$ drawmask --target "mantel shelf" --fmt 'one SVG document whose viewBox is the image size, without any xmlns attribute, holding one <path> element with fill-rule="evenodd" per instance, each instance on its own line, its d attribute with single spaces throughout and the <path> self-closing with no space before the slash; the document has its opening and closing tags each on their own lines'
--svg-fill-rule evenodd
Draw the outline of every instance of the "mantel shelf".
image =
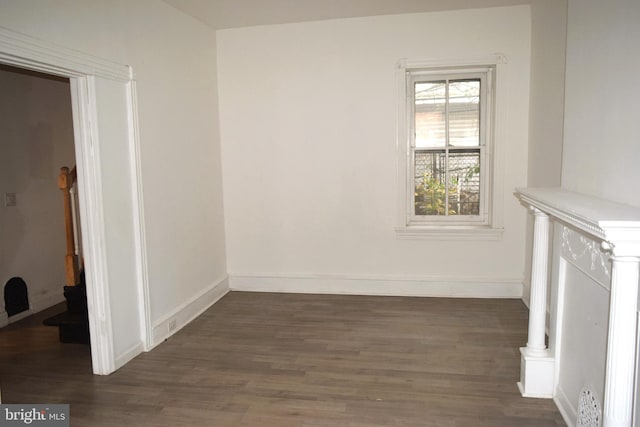
<svg viewBox="0 0 640 427">
<path fill-rule="evenodd" d="M 640 256 L 640 208 L 635 207 L 559 188 L 517 188 L 517 194 L 523 202 L 539 210 L 610 244 L 620 255 L 633 256 Z"/>
<path fill-rule="evenodd" d="M 558 188 L 518 188 L 516 194 L 522 202 L 534 211 L 534 227 L 531 276 L 529 329 L 527 346 L 521 349 L 521 380 L 518 384 L 523 396 L 538 397 L 554 397 L 557 371 L 563 367 L 557 365 L 560 347 L 547 348 L 545 341 L 549 247 L 549 225 L 551 217 L 602 241 L 603 248 L 612 252 L 611 263 L 608 334 L 606 355 L 603 427 L 631 427 L 634 408 L 634 378 L 637 359 L 636 333 L 638 298 L 638 286 L 640 278 L 640 209 L 630 206 Z M 555 313 L 563 313 L 565 304 L 564 297 L 558 297 Z"/>
</svg>

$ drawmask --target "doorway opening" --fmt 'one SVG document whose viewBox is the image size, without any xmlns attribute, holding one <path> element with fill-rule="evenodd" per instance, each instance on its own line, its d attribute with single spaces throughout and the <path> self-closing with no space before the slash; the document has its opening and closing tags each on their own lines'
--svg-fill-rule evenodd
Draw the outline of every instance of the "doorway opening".
<svg viewBox="0 0 640 427">
<path fill-rule="evenodd" d="M 0 64 L 46 74 L 69 80 L 78 182 L 79 206 L 86 281 L 91 360 L 94 374 L 105 375 L 110 374 L 142 352 L 151 348 L 151 329 L 142 201 L 142 188 L 137 127 L 137 106 L 135 84 L 131 67 L 86 54 L 6 29 L 0 29 Z M 8 323 L 5 312 L 0 312 L 0 325 Z"/>
<path fill-rule="evenodd" d="M 90 339 L 86 292 L 83 270 L 78 202 L 78 188 L 76 184 L 74 131 L 70 79 L 0 64 L 0 122 L 4 136 L 0 151 L 0 193 L 3 193 L 5 202 L 0 213 L 0 229 L 5 230 L 1 244 L 3 256 L 0 262 L 0 280 L 4 281 L 11 277 L 4 288 L 5 308 L 9 323 L 13 323 L 26 317 L 58 305 L 57 314 L 44 320 L 44 325 L 58 327 L 60 342 L 88 344 Z"/>
</svg>

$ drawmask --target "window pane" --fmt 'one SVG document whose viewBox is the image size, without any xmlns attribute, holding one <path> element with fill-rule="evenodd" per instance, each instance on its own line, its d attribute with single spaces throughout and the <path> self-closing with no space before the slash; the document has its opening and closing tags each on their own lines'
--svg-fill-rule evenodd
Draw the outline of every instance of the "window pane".
<svg viewBox="0 0 640 427">
<path fill-rule="evenodd" d="M 480 84 L 480 80 L 452 80 L 449 84 L 449 143 L 453 146 L 479 146 L 480 142 L 480 127 L 479 123 L 480 115 L 479 110 Z"/>
<path fill-rule="evenodd" d="M 445 186 L 446 172 L 446 154 L 444 150 L 439 150 L 435 151 L 415 151 L 415 192 L 414 197 L 415 215 L 445 215 L 446 203 L 445 205 L 446 192 Z"/>
<path fill-rule="evenodd" d="M 444 147 L 446 144 L 445 109 L 446 89 L 446 81 L 439 82 L 421 82 L 415 83 L 415 143 L 417 148 L 434 147 Z"/>
<path fill-rule="evenodd" d="M 449 155 L 449 215 L 479 215 L 480 209 L 480 149 L 473 149 L 471 150 L 450 150 Z"/>
</svg>

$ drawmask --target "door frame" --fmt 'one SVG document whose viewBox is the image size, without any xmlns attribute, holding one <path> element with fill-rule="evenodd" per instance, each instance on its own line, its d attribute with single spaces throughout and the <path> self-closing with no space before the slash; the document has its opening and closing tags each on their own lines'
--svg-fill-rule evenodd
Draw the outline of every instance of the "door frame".
<svg viewBox="0 0 640 427">
<path fill-rule="evenodd" d="M 140 303 L 138 310 L 141 336 L 140 347 L 145 351 L 151 348 L 151 324 L 150 319 L 148 277 L 142 190 L 140 152 L 138 130 L 136 88 L 131 67 L 63 47 L 0 27 L 0 63 L 12 66 L 68 78 L 70 82 L 80 211 L 80 219 L 84 252 L 92 362 L 94 374 L 105 375 L 113 372 L 136 354 L 132 354 L 123 361 L 114 354 L 114 340 L 107 263 L 106 235 L 103 214 L 104 210 L 99 139 L 97 125 L 97 94 L 95 88 L 95 78 L 103 78 L 124 83 L 127 88 L 127 111 L 129 135 L 129 153 L 122 153 L 131 160 L 129 165 L 131 180 L 130 184 L 133 207 L 136 275 L 135 291 Z"/>
</svg>

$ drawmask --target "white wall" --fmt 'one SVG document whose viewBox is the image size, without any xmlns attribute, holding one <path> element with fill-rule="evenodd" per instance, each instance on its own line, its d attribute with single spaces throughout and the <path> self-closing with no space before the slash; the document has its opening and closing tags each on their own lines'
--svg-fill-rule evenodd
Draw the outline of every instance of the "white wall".
<svg viewBox="0 0 640 427">
<path fill-rule="evenodd" d="M 65 283 L 64 259 L 66 247 L 62 194 L 56 183 L 61 166 L 74 167 L 74 143 L 69 82 L 62 79 L 50 79 L 0 68 L 0 128 L 2 132 L 2 142 L 0 146 L 0 238 L 0 286 L 4 286 L 11 277 L 20 276 L 27 282 L 31 312 L 39 311 L 63 300 L 63 287 Z M 17 193 L 17 205 L 13 207 L 4 207 L 4 194 L 9 192 Z"/>
<path fill-rule="evenodd" d="M 560 186 L 561 178 L 564 98 L 564 77 L 566 45 L 567 0 L 538 0 L 531 3 L 532 24 L 531 57 L 531 87 L 528 171 L 528 185 L 535 187 L 549 187 Z"/>
<path fill-rule="evenodd" d="M 132 2 L 123 0 L 81 2 L 70 0 L 28 0 L 17 2 L 3 2 L 0 25 L 10 29 L 133 67 L 137 83 L 142 168 L 152 323 L 158 326 L 226 279 L 226 269 L 217 114 L 215 33 L 206 26 L 159 1 L 145 0 Z"/>
<path fill-rule="evenodd" d="M 528 5 L 502 8 L 386 16 L 255 27 L 218 31 L 218 66 L 228 266 L 232 287 L 267 289 L 347 291 L 345 287 L 367 293 L 399 293 L 410 280 L 409 293 L 422 294 L 421 287 L 445 283 L 443 294 L 455 293 L 456 284 L 474 294 L 483 295 L 483 286 L 508 285 L 520 296 L 524 267 L 525 212 L 512 194 L 514 187 L 527 185 L 530 49 L 530 17 Z M 397 95 L 395 65 L 400 58 L 419 59 L 475 57 L 503 52 L 509 60 L 505 105 L 500 106 L 507 115 L 504 122 L 504 193 L 498 195 L 503 206 L 505 232 L 502 241 L 399 240 L 394 233 L 396 206 L 396 137 Z"/>
<path fill-rule="evenodd" d="M 640 193 L 637 189 L 637 183 L 640 178 L 638 163 L 640 156 L 640 125 L 637 102 L 640 97 L 640 81 L 628 75 L 630 71 L 640 68 L 640 56 L 637 51 L 640 40 L 640 3 L 632 0 L 617 0 L 605 2 L 588 0 L 569 2 L 566 83 L 565 133 L 562 184 L 565 188 L 640 207 Z"/>
<path fill-rule="evenodd" d="M 564 97 L 564 74 L 566 49 L 567 0 L 538 0 L 531 3 L 531 83 L 529 131 L 528 172 L 527 187 L 557 187 L 561 185 Z M 528 215 L 527 220 L 527 238 L 525 260 L 526 265 L 523 298 L 528 304 L 530 292 L 531 258 L 533 223 L 533 215 Z"/>
<path fill-rule="evenodd" d="M 562 186 L 568 189 L 640 207 L 640 194 L 637 187 L 640 177 L 638 162 L 640 158 L 640 122 L 638 118 L 638 100 L 640 96 L 640 82 L 628 73 L 640 67 L 638 48 L 640 41 L 640 2 L 627 0 L 614 0 L 606 2 L 595 0 L 569 0 L 567 40 L 565 116 L 562 175 Z M 562 370 L 558 389 L 567 397 L 565 405 L 575 411 L 577 404 L 577 389 L 584 385 L 594 385 L 602 403 L 602 386 L 604 375 L 604 361 L 609 293 L 604 291 L 593 281 L 574 276 L 567 279 L 568 304 L 563 327 L 564 331 L 579 331 L 580 338 L 564 348 L 562 359 L 570 361 L 571 369 Z M 554 251 L 560 251 L 558 238 Z M 590 315 L 593 313 L 605 313 L 605 315 Z M 581 298 L 573 297 L 580 292 Z"/>
</svg>

